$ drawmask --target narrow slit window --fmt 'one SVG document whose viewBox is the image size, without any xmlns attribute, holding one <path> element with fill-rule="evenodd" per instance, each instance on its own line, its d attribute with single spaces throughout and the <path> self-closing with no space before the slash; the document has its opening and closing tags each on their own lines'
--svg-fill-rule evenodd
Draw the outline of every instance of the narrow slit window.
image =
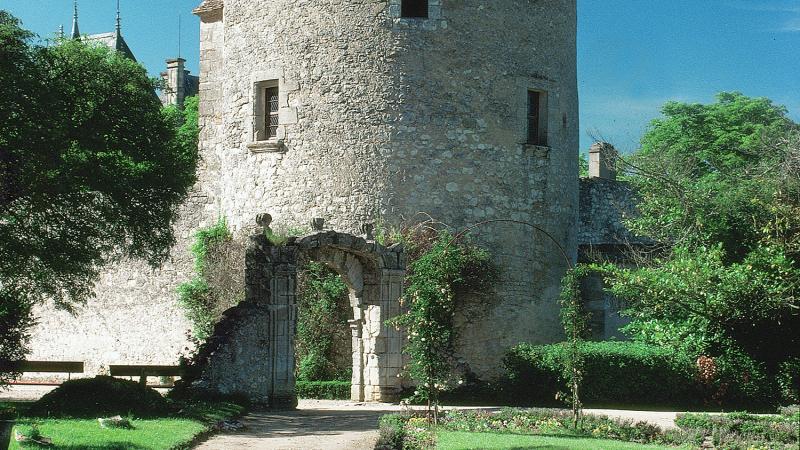
<svg viewBox="0 0 800 450">
<path fill-rule="evenodd" d="M 269 139 L 277 137 L 277 133 L 279 120 L 279 104 L 278 87 L 269 87 L 265 89 L 265 103 L 266 109 L 264 130 L 266 131 L 266 137 Z"/>
<path fill-rule="evenodd" d="M 538 91 L 528 91 L 528 102 L 527 123 L 528 133 L 527 140 L 529 144 L 543 146 L 547 146 L 546 115 L 546 93 Z"/>
<path fill-rule="evenodd" d="M 403 0 L 401 10 L 401 16 L 405 18 L 428 18 L 428 13 L 429 9 L 428 0 Z"/>
</svg>

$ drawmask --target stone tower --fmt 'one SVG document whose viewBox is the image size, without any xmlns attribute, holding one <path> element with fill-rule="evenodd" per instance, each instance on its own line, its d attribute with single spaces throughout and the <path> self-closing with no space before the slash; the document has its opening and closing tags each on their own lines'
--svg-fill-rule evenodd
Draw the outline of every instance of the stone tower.
<svg viewBox="0 0 800 450">
<path fill-rule="evenodd" d="M 494 256 L 502 271 L 495 293 L 473 299 L 458 318 L 460 330 L 459 357 L 466 369 L 484 377 L 497 374 L 503 351 L 519 342 L 550 342 L 560 338 L 557 301 L 559 281 L 568 265 L 558 246 L 575 260 L 578 198 L 578 112 L 576 66 L 576 1 L 570 0 L 386 0 L 380 1 L 206 0 L 194 11 L 201 18 L 200 105 L 202 169 L 198 189 L 202 209 L 225 217 L 233 228 L 247 227 L 258 213 L 268 211 L 275 219 L 274 228 L 304 225 L 313 217 L 322 217 L 335 230 L 358 233 L 362 224 L 379 222 L 394 226 L 420 219 L 421 212 L 457 229 L 489 219 L 508 219 L 533 224 L 547 231 L 559 244 L 523 225 L 496 223 L 479 228 L 475 236 Z"/>
<path fill-rule="evenodd" d="M 561 338 L 557 301 L 560 279 L 567 265 L 559 246 L 574 260 L 577 254 L 578 174 L 578 117 L 576 67 L 576 0 L 205 0 L 195 11 L 201 18 L 200 93 L 201 155 L 197 183 L 176 224 L 177 243 L 168 261 L 156 271 L 141 262 L 125 262 L 106 270 L 95 288 L 96 295 L 75 315 L 40 307 L 29 359 L 85 361 L 88 376 L 111 364 L 174 364 L 187 343 L 185 333 L 190 326 L 177 302 L 177 286 L 193 277 L 193 260 L 189 250 L 194 232 L 223 218 L 237 231 L 253 225 L 257 214 L 267 212 L 274 218 L 273 229 L 303 226 L 317 216 L 338 232 L 360 234 L 363 223 L 382 223 L 390 227 L 431 217 L 458 229 L 489 219 L 509 219 L 543 228 L 559 245 L 523 224 L 497 223 L 479 227 L 473 236 L 492 253 L 502 272 L 494 293 L 471 297 L 456 317 L 460 332 L 457 354 L 463 369 L 483 378 L 498 374 L 503 353 L 518 342 L 552 342 Z"/>
</svg>

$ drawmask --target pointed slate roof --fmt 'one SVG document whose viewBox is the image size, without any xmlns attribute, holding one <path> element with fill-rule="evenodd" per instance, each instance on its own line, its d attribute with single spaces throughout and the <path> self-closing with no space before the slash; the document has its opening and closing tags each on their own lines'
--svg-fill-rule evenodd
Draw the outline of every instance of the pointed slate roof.
<svg viewBox="0 0 800 450">
<path fill-rule="evenodd" d="M 78 7 L 77 0 L 74 0 L 74 10 L 72 27 L 71 36 L 74 39 L 79 39 L 81 36 L 79 29 L 78 22 Z"/>
<path fill-rule="evenodd" d="M 104 33 L 89 35 L 85 37 L 85 41 L 89 43 L 100 43 L 113 50 L 121 52 L 124 56 L 133 61 L 137 61 L 121 34 L 117 32 L 112 32 L 108 33 Z"/>
</svg>

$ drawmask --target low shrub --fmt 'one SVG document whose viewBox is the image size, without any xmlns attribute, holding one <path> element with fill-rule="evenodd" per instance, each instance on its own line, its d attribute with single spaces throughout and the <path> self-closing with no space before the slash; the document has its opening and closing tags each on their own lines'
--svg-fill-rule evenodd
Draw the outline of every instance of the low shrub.
<svg viewBox="0 0 800 450">
<path fill-rule="evenodd" d="M 638 404 L 680 406 L 694 405 L 702 400 L 701 387 L 696 377 L 693 361 L 687 357 L 673 354 L 670 350 L 638 343 L 609 341 L 611 342 L 587 342 L 580 344 L 585 360 L 585 367 L 581 397 L 585 404 Z M 569 350 L 566 343 L 539 346 L 521 344 L 511 349 L 503 359 L 509 380 L 508 389 L 513 397 L 524 404 L 553 402 L 557 394 L 566 389 L 563 374 Z"/>
<path fill-rule="evenodd" d="M 375 450 L 421 450 L 432 449 L 436 447 L 436 438 L 427 418 L 417 416 L 408 414 L 389 414 L 381 417 L 379 421 L 379 426 L 380 432 L 378 441 L 375 446 Z"/>
<path fill-rule="evenodd" d="M 295 391 L 298 398 L 309 399 L 348 400 L 351 396 L 351 381 L 307 381 L 297 380 L 295 386 Z"/>
<path fill-rule="evenodd" d="M 679 414 L 674 423 L 684 432 L 698 434 L 705 436 L 712 436 L 716 447 L 733 450 L 739 449 L 762 448 L 797 448 L 800 425 L 800 413 L 785 415 L 758 416 L 744 413 L 734 413 L 722 415 L 692 414 Z"/>
<path fill-rule="evenodd" d="M 105 376 L 99 376 L 94 378 L 73 380 L 65 382 L 60 386 L 47 394 L 31 405 L 26 414 L 32 417 L 57 417 L 90 418 L 105 417 L 117 415 L 127 416 L 132 415 L 140 418 L 161 416 L 170 412 L 168 401 L 153 389 L 142 386 L 137 382 Z"/>
<path fill-rule="evenodd" d="M 405 437 L 405 426 L 407 419 L 398 414 L 389 414 L 381 417 L 379 421 L 379 438 L 374 449 L 378 450 L 402 450 Z"/>
</svg>

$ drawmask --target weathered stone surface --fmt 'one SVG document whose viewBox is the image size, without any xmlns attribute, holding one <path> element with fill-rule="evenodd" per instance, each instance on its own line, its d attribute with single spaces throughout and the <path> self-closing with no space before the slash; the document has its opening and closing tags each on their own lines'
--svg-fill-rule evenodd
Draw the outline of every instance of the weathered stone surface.
<svg viewBox="0 0 800 450">
<path fill-rule="evenodd" d="M 172 262 L 154 273 L 139 265 L 125 264 L 105 275 L 87 314 L 62 324 L 53 319 L 37 329 L 34 344 L 37 359 L 87 359 L 90 368 L 109 363 L 171 363 L 186 344 L 183 335 L 189 327 L 176 305 L 176 284 L 191 279 L 192 266 L 187 250 L 193 230 L 224 217 L 237 233 L 252 225 L 256 215 L 269 210 L 276 231 L 307 224 L 312 217 L 324 217 L 329 228 L 360 235 L 363 222 L 393 225 L 421 218 L 419 211 L 457 228 L 491 218 L 508 218 L 532 223 L 547 230 L 574 259 L 577 251 L 578 167 L 578 113 L 576 67 L 576 0 L 431 1 L 430 19 L 400 19 L 399 0 L 375 0 L 370 2 L 270 0 L 205 1 L 201 12 L 200 111 L 202 164 L 196 194 L 184 209 Z M 498 223 L 481 229 L 474 236 L 491 251 L 503 271 L 495 291 L 469 304 L 456 319 L 460 331 L 459 356 L 467 369 L 483 377 L 497 375 L 504 350 L 520 341 L 550 342 L 561 338 L 557 301 L 560 279 L 566 267 L 554 243 L 524 227 Z M 283 140 L 281 151 L 254 153 L 247 146 L 253 143 L 254 83 L 277 79 L 282 113 L 278 133 Z M 547 91 L 547 148 L 527 145 L 527 90 Z M 362 238 L 356 238 L 351 248 L 358 253 L 375 249 Z"/>
<path fill-rule="evenodd" d="M 396 259 L 398 255 L 378 245 L 376 253 L 356 254 L 351 250 L 320 243 L 345 241 L 346 234 L 324 231 L 307 236 L 286 247 L 251 245 L 247 252 L 247 301 L 227 312 L 207 344 L 200 350 L 202 375 L 196 385 L 224 393 L 236 392 L 245 394 L 254 402 L 273 407 L 296 406 L 294 341 L 297 317 L 295 291 L 300 260 L 315 260 L 328 265 L 341 274 L 350 291 L 353 318 L 350 322 L 352 334 L 352 399 L 356 401 L 391 401 L 396 399 L 402 388 L 402 379 L 398 377 L 403 335 L 398 331 L 385 326 L 385 321 L 399 313 L 399 301 L 403 291 L 404 270 L 384 270 L 376 262 L 388 255 Z M 375 279 L 384 289 L 368 289 L 364 279 Z M 251 243 L 259 243 L 260 234 L 251 238 Z"/>
</svg>

